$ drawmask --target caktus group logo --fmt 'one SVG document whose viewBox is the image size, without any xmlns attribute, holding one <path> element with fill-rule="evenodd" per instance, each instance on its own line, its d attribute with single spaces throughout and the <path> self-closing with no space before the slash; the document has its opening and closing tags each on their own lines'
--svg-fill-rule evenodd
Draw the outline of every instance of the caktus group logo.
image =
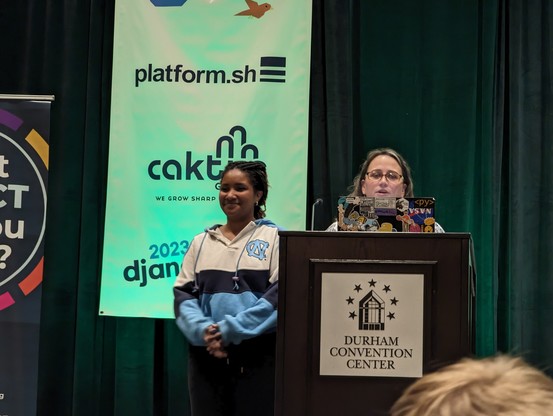
<svg viewBox="0 0 553 416">
<path fill-rule="evenodd" d="M 0 108 L 0 283 L 0 310 L 7 308 L 37 288 L 42 281 L 43 259 L 43 245 L 46 217 L 46 182 L 48 163 L 48 142 L 19 115 Z"/>
<path fill-rule="evenodd" d="M 258 65 L 245 64 L 240 68 L 231 69 L 213 68 L 191 68 L 181 63 L 172 63 L 165 65 L 157 65 L 149 63 L 139 68 L 135 68 L 134 83 L 136 88 L 146 85 L 153 84 L 204 84 L 219 85 L 257 83 L 286 83 L 286 57 L 278 56 L 261 56 Z"/>
<path fill-rule="evenodd" d="M 148 176 L 153 180 L 157 181 L 164 180 L 199 180 L 197 181 L 210 180 L 218 184 L 225 164 L 233 160 L 240 159 L 259 160 L 259 149 L 253 144 L 247 142 L 247 131 L 243 126 L 237 125 L 229 129 L 229 134 L 219 137 L 215 144 L 215 153 L 198 159 L 191 150 L 184 153 L 184 160 L 180 161 L 175 159 L 165 160 L 157 159 L 150 161 L 147 167 Z"/>
</svg>

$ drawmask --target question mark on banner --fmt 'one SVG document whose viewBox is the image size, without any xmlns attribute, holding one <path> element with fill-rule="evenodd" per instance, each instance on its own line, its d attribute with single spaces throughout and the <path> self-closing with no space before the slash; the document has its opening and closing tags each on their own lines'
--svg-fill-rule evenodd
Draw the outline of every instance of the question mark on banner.
<svg viewBox="0 0 553 416">
<path fill-rule="evenodd" d="M 5 252 L 1 255 L 0 256 L 0 269 L 4 269 L 6 268 L 6 264 L 5 262 L 10 255 L 11 255 L 12 251 L 11 247 L 7 245 L 0 245 L 0 252 L 3 251 Z"/>
</svg>

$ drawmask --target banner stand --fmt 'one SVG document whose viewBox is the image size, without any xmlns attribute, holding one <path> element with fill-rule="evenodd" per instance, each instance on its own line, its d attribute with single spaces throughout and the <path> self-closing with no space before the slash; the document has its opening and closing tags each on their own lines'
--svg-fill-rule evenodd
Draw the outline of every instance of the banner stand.
<svg viewBox="0 0 553 416">
<path fill-rule="evenodd" d="M 46 224 L 47 189 L 50 121 L 50 106 L 54 99 L 54 95 L 18 95 L 0 94 L 0 332 L 2 339 L 0 343 L 0 415 L 36 415 L 41 296 L 41 285 L 43 277 L 44 251 L 44 236 Z"/>
<path fill-rule="evenodd" d="M 223 169 L 231 160 L 259 160 L 266 164 L 270 188 L 267 200 L 266 218 L 287 230 L 304 230 L 306 221 L 310 67 L 312 0 L 285 2 L 256 15 L 243 14 L 245 3 L 173 1 L 150 1 L 118 0 L 115 5 L 115 15 L 109 150 L 99 312 L 100 316 L 140 317 L 174 319 L 172 288 L 184 257 L 193 238 L 207 227 L 225 222 L 219 203 L 219 183 Z"/>
</svg>

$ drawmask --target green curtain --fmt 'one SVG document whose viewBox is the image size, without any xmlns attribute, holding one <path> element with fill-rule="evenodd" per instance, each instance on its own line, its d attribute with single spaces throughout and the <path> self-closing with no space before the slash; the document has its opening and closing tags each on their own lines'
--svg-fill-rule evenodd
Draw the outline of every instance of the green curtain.
<svg viewBox="0 0 553 416">
<path fill-rule="evenodd" d="M 416 196 L 434 196 L 437 201 L 437 219 L 446 231 L 471 232 L 475 247 L 477 268 L 477 316 L 476 339 L 478 353 L 485 354 L 494 352 L 494 325 L 492 253 L 490 241 L 493 215 L 491 208 L 492 124 L 493 70 L 497 12 L 493 1 L 463 0 L 440 1 L 429 0 L 416 2 L 391 2 L 387 1 L 363 2 L 360 58 L 361 131 L 364 141 L 364 149 L 383 146 L 394 147 L 407 158 L 413 170 Z"/>
<path fill-rule="evenodd" d="M 325 201 L 316 211 L 316 229 L 322 229 L 332 221 L 338 196 L 344 193 L 369 148 L 391 145 L 406 156 L 413 168 L 416 194 L 437 197 L 440 223 L 448 231 L 471 231 L 475 244 L 478 275 L 477 290 L 477 354 L 488 355 L 500 350 L 524 353 L 535 365 L 553 367 L 553 332 L 549 321 L 553 288 L 550 227 L 547 216 L 551 210 L 550 184 L 552 99 L 551 6 L 548 0 L 521 2 L 502 0 L 397 1 L 319 0 L 314 2 L 310 124 L 309 191 L 308 212 L 317 197 Z M 54 94 L 51 131 L 49 190 L 39 369 L 38 415 L 188 415 L 186 344 L 171 320 L 98 317 L 99 288 L 107 164 L 114 2 L 95 0 L 25 0 L 4 3 L 0 11 L 0 32 L 4 41 L 0 77 L 0 93 Z"/>
<path fill-rule="evenodd" d="M 41 321 L 38 392 L 38 415 L 188 415 L 186 343 L 171 320 L 131 319 L 98 316 L 98 311 L 108 146 L 114 7 L 113 2 L 95 1 L 29 1 L 3 3 L 0 13 L 0 26 L 3 38 L 12 40 L 4 44 L 0 93 L 25 94 L 55 94 L 51 117 L 50 162 L 45 260 Z"/>
<path fill-rule="evenodd" d="M 495 109 L 494 149 L 496 159 L 494 165 L 494 204 L 495 220 L 494 257 L 497 261 L 496 272 L 499 278 L 498 291 L 498 348 L 503 351 L 513 351 L 528 357 L 530 361 L 543 368 L 553 375 L 553 329 L 550 322 L 553 315 L 553 264 L 551 254 L 553 250 L 553 230 L 548 217 L 553 213 L 552 184 L 553 175 L 551 168 L 553 157 L 553 4 L 547 0 L 523 2 L 503 0 L 501 4 L 498 50 L 496 94 L 494 99 Z"/>
<path fill-rule="evenodd" d="M 312 122 L 313 198 L 323 197 L 327 204 L 316 212 L 319 230 L 331 221 L 339 195 L 343 195 L 369 150 L 376 147 L 392 147 L 404 155 L 412 167 L 416 195 L 436 197 L 438 221 L 448 232 L 471 232 L 475 247 L 477 268 L 477 312 L 476 345 L 479 355 L 495 353 L 495 277 L 493 273 L 492 240 L 494 214 L 492 210 L 492 107 L 498 4 L 494 1 L 467 0 L 398 2 L 373 0 L 360 2 L 336 2 L 324 1 L 322 17 L 341 24 L 337 31 L 323 19 L 323 28 L 314 27 L 328 35 L 322 43 L 314 42 L 312 97 Z M 324 134 L 317 130 L 324 119 Z M 326 75 L 322 83 L 318 79 L 319 72 Z M 320 55 L 327 59 L 321 64 Z"/>
</svg>

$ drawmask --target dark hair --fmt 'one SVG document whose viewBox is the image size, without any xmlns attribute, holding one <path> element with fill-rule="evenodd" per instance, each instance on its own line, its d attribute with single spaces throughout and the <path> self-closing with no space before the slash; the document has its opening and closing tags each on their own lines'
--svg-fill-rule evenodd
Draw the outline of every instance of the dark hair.
<svg viewBox="0 0 553 416">
<path fill-rule="evenodd" d="M 238 169 L 247 175 L 255 191 L 261 191 L 262 195 L 257 203 L 254 207 L 254 219 L 260 219 L 265 217 L 265 206 L 268 193 L 269 183 L 265 163 L 260 161 L 235 161 L 233 162 L 229 162 L 224 169 L 221 175 L 221 180 L 227 172 L 234 169 Z"/>
<path fill-rule="evenodd" d="M 410 168 L 406 160 L 396 151 L 390 148 L 377 148 L 368 152 L 366 159 L 361 166 L 358 174 L 354 179 L 352 184 L 350 187 L 350 192 L 349 196 L 362 196 L 362 180 L 366 174 L 370 163 L 378 156 L 384 155 L 389 156 L 396 160 L 400 166 L 402 171 L 403 181 L 406 186 L 404 193 L 405 197 L 414 197 L 414 186 Z"/>
</svg>

